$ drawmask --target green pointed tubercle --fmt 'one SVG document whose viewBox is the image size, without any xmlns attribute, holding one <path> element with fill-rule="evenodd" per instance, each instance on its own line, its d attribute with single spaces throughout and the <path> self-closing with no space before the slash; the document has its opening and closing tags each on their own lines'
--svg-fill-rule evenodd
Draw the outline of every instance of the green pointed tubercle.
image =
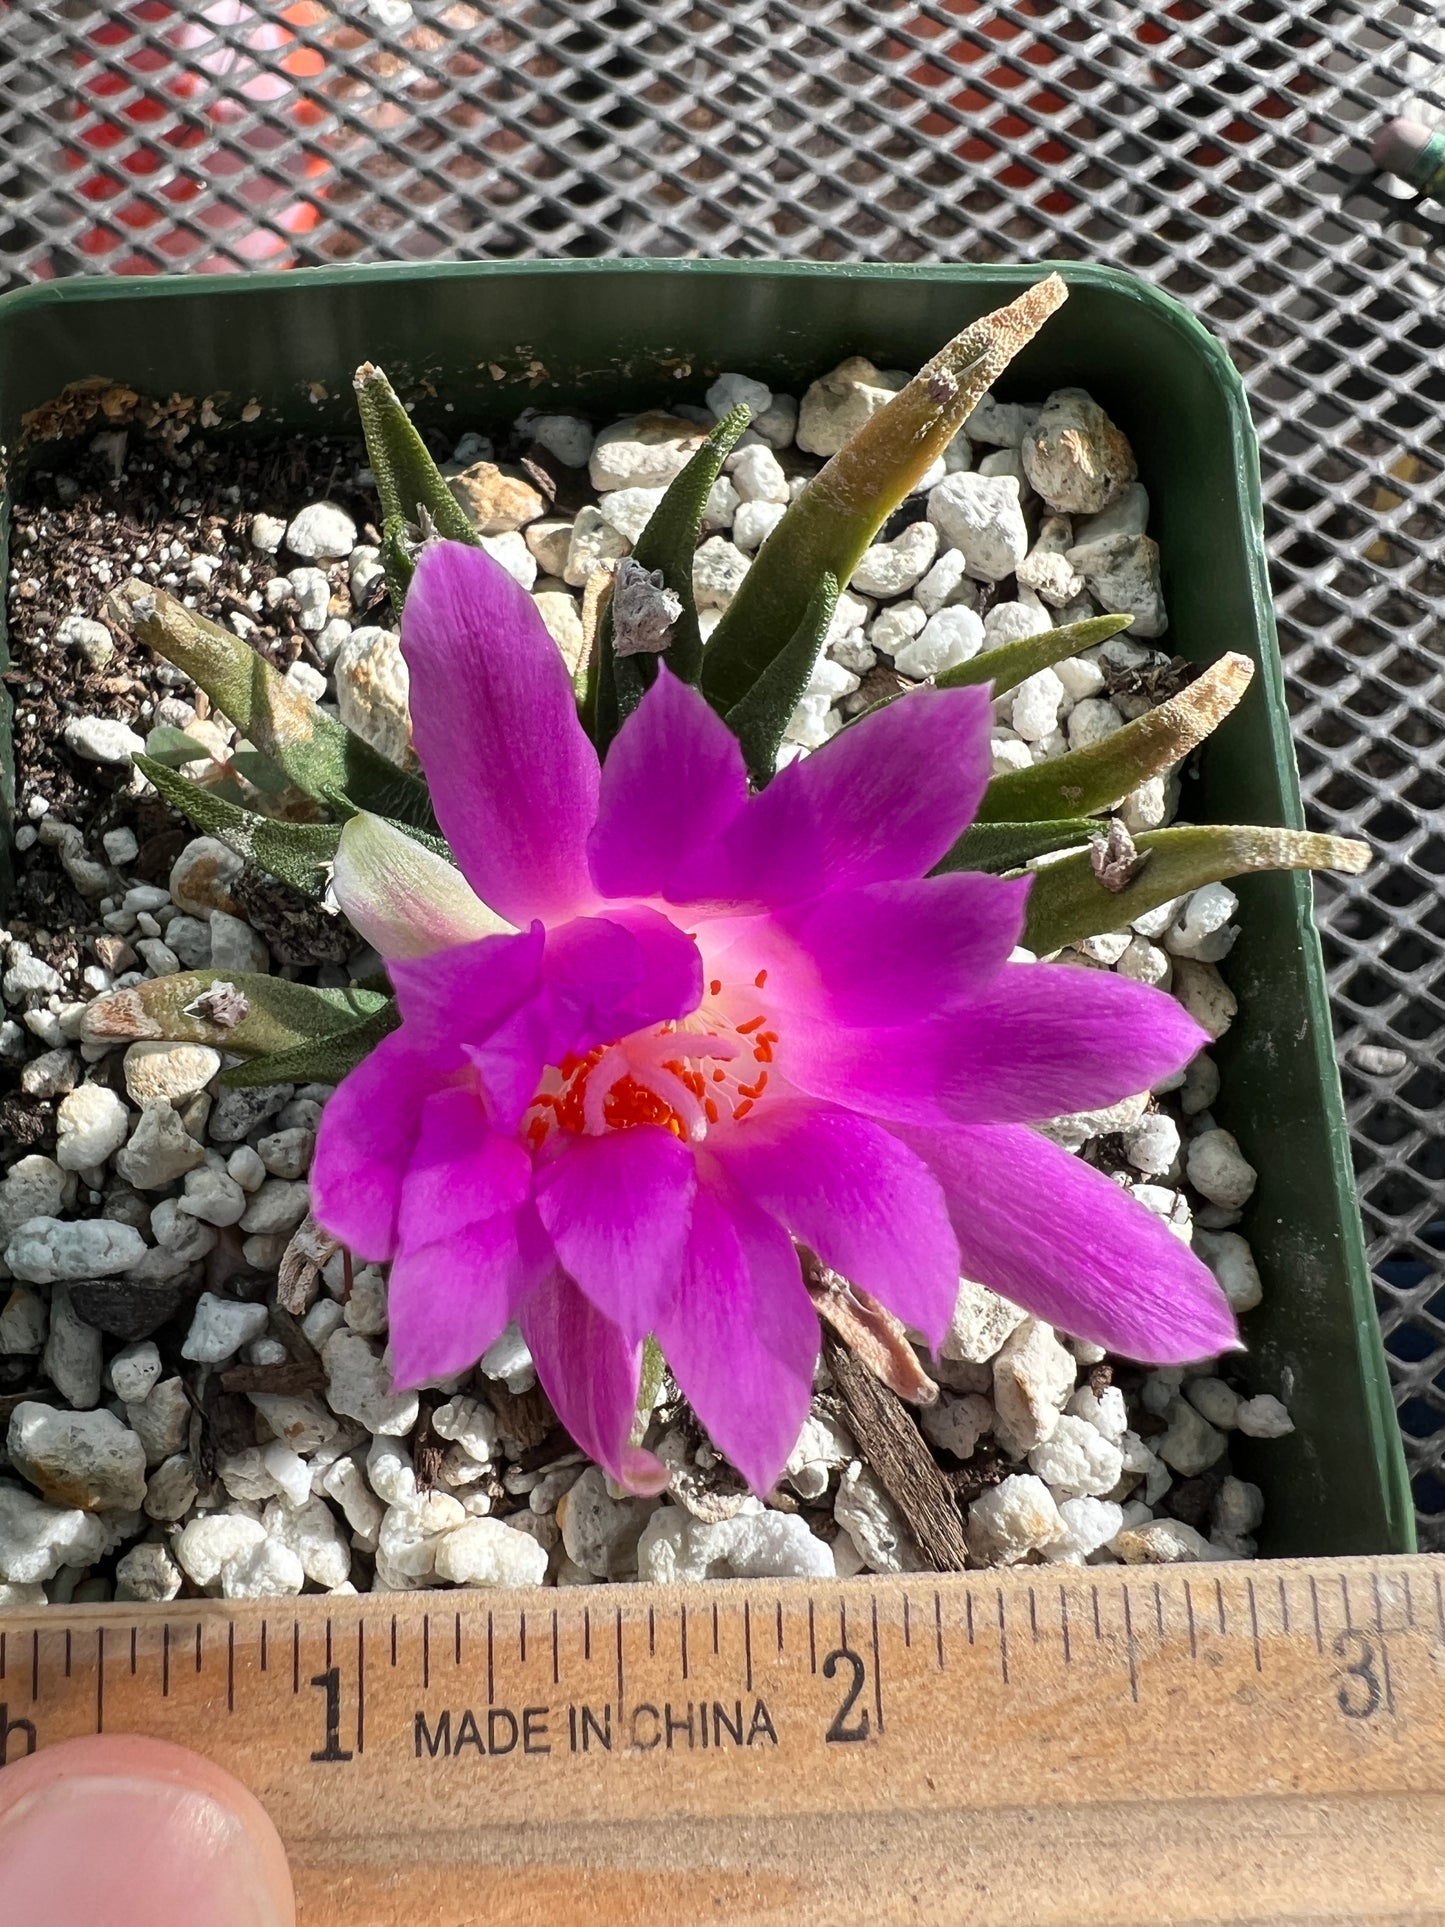
<svg viewBox="0 0 1445 1927">
<path fill-rule="evenodd" d="M 411 531 L 420 537 L 425 518 L 437 535 L 480 547 L 480 536 L 449 487 L 385 374 L 369 362 L 357 368 L 353 381 L 360 420 L 382 510 L 382 558 L 395 611 L 399 617 L 414 566 L 409 545 Z"/>
<path fill-rule="evenodd" d="M 1086 815 L 1112 807 L 1142 783 L 1172 767 L 1207 738 L 1245 693 L 1254 672 L 1250 658 L 1232 652 L 1220 658 L 1180 693 L 1096 743 L 1024 769 L 998 775 L 989 783 L 979 810 L 980 822 L 1019 821 Z"/>
<path fill-rule="evenodd" d="M 1356 840 L 1280 828 L 1241 826 L 1189 826 L 1147 832 L 1134 839 L 1136 852 L 1146 860 L 1123 890 L 1109 890 L 1096 878 L 1092 850 L 1083 850 L 1042 863 L 1033 870 L 1023 942 L 1041 956 L 1102 933 L 1120 930 L 1147 912 L 1203 886 L 1253 872 L 1298 869 L 1328 869 L 1361 874 L 1372 860 L 1369 845 Z"/>
<path fill-rule="evenodd" d="M 724 714 L 738 702 L 799 629 L 815 585 L 826 570 L 846 585 L 881 523 L 942 453 L 985 392 L 1067 296 L 1062 278 L 1052 273 L 1007 306 L 981 318 L 949 343 L 839 450 L 798 497 L 760 550 L 703 654 L 702 687 L 712 704 Z"/>
<path fill-rule="evenodd" d="M 1003 695 L 1033 674 L 1106 641 L 1132 624 L 1132 616 L 1113 614 L 1091 618 L 1011 641 L 937 674 L 933 685 L 940 688 L 972 687 L 991 682 L 994 696 Z"/>
<path fill-rule="evenodd" d="M 788 721 L 805 691 L 815 668 L 841 592 L 837 578 L 825 571 L 792 638 L 724 719 L 741 746 L 749 776 L 756 787 L 763 788 L 776 772 L 777 760 Z"/>
<path fill-rule="evenodd" d="M 692 565 L 708 497 L 726 459 L 749 425 L 752 413 L 742 405 L 720 420 L 666 491 L 635 544 L 631 558 L 644 570 L 661 572 L 664 588 L 675 593 L 683 606 L 662 659 L 682 682 L 697 683 L 703 654 L 692 576 Z M 613 611 L 610 597 L 600 619 L 596 643 L 597 685 L 594 737 L 600 754 L 604 755 L 622 722 L 634 711 L 657 674 L 658 657 L 645 653 L 619 657 L 613 651 Z"/>
<path fill-rule="evenodd" d="M 216 837 L 250 862 L 316 901 L 324 896 L 329 872 L 341 837 L 340 825 L 291 823 L 265 817 L 225 800 L 145 755 L 132 758 L 168 804 L 182 814 L 202 833 Z"/>
<path fill-rule="evenodd" d="M 436 826 L 425 785 L 387 760 L 290 683 L 256 650 L 163 592 L 132 579 L 117 587 L 108 604 L 115 620 L 132 628 L 141 640 L 192 678 L 257 750 L 269 758 L 302 793 L 343 816 L 361 807 L 435 833 Z"/>
<path fill-rule="evenodd" d="M 385 994 L 358 988 L 321 989 L 260 973 L 229 973 L 212 969 L 174 973 L 107 993 L 86 1006 L 81 1032 L 86 1042 L 105 1043 L 160 1040 L 201 1044 L 245 1055 L 292 1050 L 352 1028 L 375 1015 L 391 1001 Z"/>
</svg>

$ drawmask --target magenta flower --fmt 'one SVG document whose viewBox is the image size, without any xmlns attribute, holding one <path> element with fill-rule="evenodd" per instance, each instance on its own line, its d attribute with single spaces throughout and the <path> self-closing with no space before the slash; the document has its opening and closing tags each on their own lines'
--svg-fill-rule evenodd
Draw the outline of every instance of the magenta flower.
<svg viewBox="0 0 1445 1927">
<path fill-rule="evenodd" d="M 1213 1276 L 1164 1225 L 1109 1180 L 1028 1128 L 1041 1119 L 1116 1102 L 1182 1067 L 1206 1038 L 1170 997 L 1101 971 L 1007 961 L 1021 931 L 1027 883 L 968 873 L 928 876 L 972 818 L 989 773 L 987 692 L 920 690 L 870 716 L 750 796 L 737 741 L 700 695 L 663 670 L 600 768 L 557 650 L 525 592 L 479 550 L 437 543 L 422 556 L 402 622 L 416 744 L 461 875 L 373 817 L 352 820 L 337 855 L 336 892 L 357 927 L 387 956 L 403 1022 L 341 1085 L 324 1110 L 312 1179 L 317 1218 L 363 1259 L 390 1262 L 390 1327 L 399 1386 L 463 1372 L 515 1317 L 558 1415 L 581 1447 L 635 1488 L 661 1484 L 657 1461 L 630 1447 L 644 1338 L 654 1333 L 682 1390 L 718 1446 L 760 1493 L 776 1480 L 807 1413 L 820 1338 L 795 1239 L 936 1343 L 947 1327 L 961 1271 L 1076 1335 L 1151 1363 L 1200 1360 L 1236 1342 L 1233 1320 Z"/>
</svg>

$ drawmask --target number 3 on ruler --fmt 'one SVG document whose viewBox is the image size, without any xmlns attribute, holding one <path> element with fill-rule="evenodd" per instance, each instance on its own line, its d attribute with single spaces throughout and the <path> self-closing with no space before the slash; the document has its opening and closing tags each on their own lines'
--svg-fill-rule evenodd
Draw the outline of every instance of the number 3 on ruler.
<svg viewBox="0 0 1445 1927">
<path fill-rule="evenodd" d="M 1342 1667 L 1345 1677 L 1336 1696 L 1340 1711 L 1348 1718 L 1359 1720 L 1369 1719 L 1379 1710 L 1382 1700 L 1382 1683 L 1375 1669 L 1376 1655 L 1371 1642 L 1357 1629 L 1339 1632 L 1334 1642 L 1335 1656 L 1347 1663 Z"/>
<path fill-rule="evenodd" d="M 860 1655 L 844 1646 L 828 1654 L 821 1665 L 824 1678 L 832 1679 L 843 1669 L 849 1669 L 851 1682 L 836 1715 L 827 1729 L 826 1740 L 831 1743 L 865 1742 L 869 1736 L 869 1713 L 864 1707 L 850 1725 L 848 1717 L 852 1712 L 865 1685 L 866 1673 L 864 1662 Z"/>
</svg>

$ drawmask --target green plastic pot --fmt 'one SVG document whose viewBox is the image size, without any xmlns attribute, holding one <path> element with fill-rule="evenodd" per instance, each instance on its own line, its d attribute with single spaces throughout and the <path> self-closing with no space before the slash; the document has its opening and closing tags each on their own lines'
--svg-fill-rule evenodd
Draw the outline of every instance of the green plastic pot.
<svg viewBox="0 0 1445 1927">
<path fill-rule="evenodd" d="M 418 398 L 417 419 L 467 427 L 509 422 L 523 406 L 577 408 L 599 417 L 672 398 L 696 401 L 718 371 L 740 369 L 793 393 L 849 353 L 864 353 L 884 367 L 914 367 L 974 316 L 1009 299 L 1043 269 L 638 261 L 337 268 L 272 276 L 58 282 L 0 299 L 0 431 L 14 464 L 30 458 L 21 418 L 75 382 L 102 375 L 152 397 L 213 397 L 228 432 L 281 429 L 354 432 L 349 379 L 357 363 L 372 358 Z M 1265 1304 L 1247 1319 L 1249 1381 L 1284 1397 L 1297 1424 L 1292 1437 L 1262 1444 L 1237 1439 L 1235 1466 L 1267 1495 L 1262 1549 L 1275 1556 L 1403 1551 L 1413 1547 L 1412 1510 L 1366 1264 L 1308 877 L 1252 877 L 1241 884 L 1243 934 L 1227 965 L 1242 1013 L 1217 1053 L 1225 1084 L 1216 1112 L 1262 1173 L 1243 1225 L 1265 1279 Z M 1121 272 L 1063 263 L 1072 298 L 1016 363 L 1004 392 L 1030 397 L 1067 383 L 1086 387 L 1126 429 L 1151 496 L 1176 651 L 1203 661 L 1230 647 L 1254 656 L 1260 671 L 1247 700 L 1206 752 L 1193 817 L 1299 826 L 1303 822 L 1263 549 L 1256 445 L 1242 383 L 1218 342 L 1170 298 Z"/>
</svg>

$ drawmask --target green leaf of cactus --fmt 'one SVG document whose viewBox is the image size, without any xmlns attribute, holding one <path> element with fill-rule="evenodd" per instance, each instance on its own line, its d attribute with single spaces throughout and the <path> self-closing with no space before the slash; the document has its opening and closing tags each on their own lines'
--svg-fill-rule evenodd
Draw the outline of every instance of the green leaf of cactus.
<svg viewBox="0 0 1445 1927">
<path fill-rule="evenodd" d="M 302 1044 L 288 1050 L 260 1055 L 223 1072 L 219 1081 L 230 1088 L 282 1083 L 338 1083 L 353 1069 L 402 1021 L 395 1001 L 389 998 L 382 1007 L 360 1022 L 312 1043 Z"/>
<path fill-rule="evenodd" d="M 1240 826 L 1188 826 L 1143 833 L 1134 840 L 1135 851 L 1145 861 L 1122 890 L 1108 890 L 1096 876 L 1092 851 L 1085 850 L 1045 862 L 1033 870 L 1023 942 L 1041 955 L 1120 928 L 1158 906 L 1206 885 L 1251 872 L 1297 869 L 1332 869 L 1359 875 L 1372 860 L 1369 846 L 1357 840 L 1279 828 Z"/>
<path fill-rule="evenodd" d="M 708 497 L 728 455 L 749 425 L 751 416 L 747 406 L 740 406 L 721 419 L 666 491 L 634 546 L 632 558 L 643 569 L 662 572 L 664 587 L 676 594 L 683 605 L 664 656 L 669 668 L 681 681 L 697 683 L 703 655 L 692 577 L 692 565 Z M 613 611 L 610 599 L 600 618 L 594 655 L 597 665 L 596 724 L 594 734 L 600 754 L 604 755 L 622 722 L 634 711 L 657 674 L 658 657 L 648 654 L 618 657 L 613 652 Z"/>
<path fill-rule="evenodd" d="M 790 507 L 761 549 L 703 653 L 702 686 L 713 705 L 726 714 L 798 630 L 817 581 L 826 570 L 846 585 L 880 524 L 938 458 L 987 389 L 1066 297 L 1067 289 L 1057 273 L 1040 280 L 1009 305 L 979 319 L 947 345 L 829 461 Z"/>
<path fill-rule="evenodd" d="M 980 807 L 979 821 L 1023 821 L 1092 813 L 1112 807 L 1139 785 L 1173 766 L 1206 739 L 1238 702 L 1251 681 L 1254 666 L 1247 656 L 1231 653 L 1222 657 L 1177 695 L 1094 744 L 1022 770 L 1006 772 L 990 781 Z"/>
<path fill-rule="evenodd" d="M 480 547 L 481 538 L 439 470 L 385 374 L 369 362 L 358 368 L 353 379 L 359 414 L 382 511 L 382 559 L 395 612 L 399 616 L 414 569 L 406 532 L 424 533 L 427 521 L 439 536 Z"/>
<path fill-rule="evenodd" d="M 102 1043 L 159 1040 L 202 1044 L 247 1055 L 294 1050 L 345 1031 L 372 1017 L 390 1001 L 386 995 L 357 988 L 323 989 L 260 973 L 230 973 L 210 969 L 170 974 L 107 993 L 87 1005 L 81 1027 L 85 1042 Z"/>
<path fill-rule="evenodd" d="M 255 749 L 239 748 L 232 751 L 228 760 L 230 768 L 246 780 L 255 789 L 267 795 L 281 795 L 292 787 L 285 775 L 270 758 Z"/>
<path fill-rule="evenodd" d="M 317 901 L 323 896 L 341 834 L 340 825 L 288 823 L 265 817 L 227 801 L 144 755 L 133 759 L 164 799 L 204 833 L 215 836 L 260 868 Z"/>
<path fill-rule="evenodd" d="M 226 630 L 191 611 L 167 594 L 130 578 L 109 599 L 113 619 L 131 626 L 140 639 L 191 677 L 258 751 L 270 758 L 300 791 L 344 816 L 362 808 L 435 833 L 436 825 L 425 785 L 390 762 L 288 682 L 265 658 Z"/>
<path fill-rule="evenodd" d="M 995 874 L 1015 870 L 1052 851 L 1084 846 L 1100 827 L 1092 818 L 1082 817 L 1051 821 L 976 823 L 968 829 L 931 874 L 965 870 L 985 871 Z"/>
<path fill-rule="evenodd" d="M 1096 617 L 1011 641 L 937 674 L 932 683 L 939 688 L 970 687 L 992 682 L 994 696 L 1002 695 L 1037 672 L 1102 643 L 1132 624 L 1132 616 L 1113 614 Z"/>
<path fill-rule="evenodd" d="M 149 731 L 146 740 L 146 756 L 169 769 L 176 769 L 198 761 L 209 760 L 210 753 L 202 743 L 182 730 L 166 725 L 160 725 Z"/>
<path fill-rule="evenodd" d="M 727 714 L 725 721 L 739 740 L 748 772 L 756 788 L 764 787 L 776 772 L 777 758 L 789 720 L 814 671 L 840 592 L 840 582 L 830 573 L 825 573 L 817 586 L 797 630 L 740 701 Z"/>
</svg>

